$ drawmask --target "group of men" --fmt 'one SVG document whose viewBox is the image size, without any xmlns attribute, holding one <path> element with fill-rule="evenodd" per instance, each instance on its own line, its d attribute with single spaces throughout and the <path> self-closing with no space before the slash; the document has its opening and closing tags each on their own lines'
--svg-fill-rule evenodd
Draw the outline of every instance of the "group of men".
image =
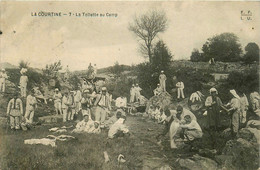
<svg viewBox="0 0 260 170">
<path fill-rule="evenodd" d="M 78 123 L 74 132 L 100 133 L 101 129 L 105 127 L 109 128 L 109 138 L 113 138 L 114 136 L 128 134 L 129 132 L 128 128 L 124 125 L 126 118 L 124 111 L 117 111 L 108 121 L 107 119 L 111 113 L 111 104 L 112 98 L 105 87 L 102 87 L 99 93 L 95 92 L 91 83 L 81 85 L 74 91 L 66 92 L 62 95 L 59 89 L 55 87 L 53 99 L 56 114 L 63 114 L 63 122 L 74 120 L 74 116 L 77 115 L 82 114 L 83 120 Z M 221 125 L 220 111 L 226 111 L 231 116 L 231 128 L 232 136 L 236 137 L 241 126 L 247 122 L 247 112 L 249 105 L 246 95 L 242 93 L 237 94 L 235 90 L 230 90 L 230 102 L 224 105 L 218 96 L 218 92 L 216 88 L 212 88 L 209 90 L 210 94 L 206 99 L 205 103 L 208 128 L 216 131 L 220 129 Z M 156 108 L 151 108 L 149 113 L 150 117 L 160 123 L 165 124 L 165 130 L 160 136 L 169 132 L 171 148 L 176 148 L 176 138 L 180 137 L 185 141 L 192 141 L 197 138 L 201 138 L 203 133 L 201 128 L 197 121 L 196 116 L 191 112 L 179 105 L 176 110 L 162 109 L 155 107 Z M 7 114 L 10 118 L 10 123 L 11 129 L 19 129 L 22 127 L 33 123 L 34 112 L 37 107 L 37 89 L 32 89 L 27 96 L 27 88 L 28 78 L 25 74 L 27 69 L 23 69 L 19 72 L 21 73 L 20 84 L 19 83 L 21 97 L 26 97 L 26 104 L 25 115 L 23 108 L 23 100 L 19 96 L 18 92 L 15 93 L 13 97 L 9 102 L 7 108 Z M 260 96 L 258 92 L 255 91 L 250 94 L 250 99 L 254 113 L 260 117 Z M 140 101 L 141 96 L 140 91 L 142 90 L 138 84 L 133 84 L 130 93 L 130 104 L 136 101 Z M 162 91 L 166 90 L 166 84 L 165 86 L 166 77 L 163 71 L 159 77 L 160 83 L 157 88 Z M 5 80 L 8 76 L 3 69 L 0 75 L 0 86 L 3 92 L 5 89 Z M 175 85 L 178 89 L 178 97 L 184 97 L 183 91 L 184 87 L 183 82 L 179 82 Z M 118 103 L 122 103 L 123 99 L 118 101 Z"/>
<path fill-rule="evenodd" d="M 153 92 L 155 96 L 159 95 L 163 92 L 166 92 L 166 82 L 167 78 L 166 75 L 165 75 L 163 70 L 162 70 L 159 76 L 159 83 L 157 85 L 156 89 L 153 90 Z M 177 99 L 183 98 L 183 99 L 185 98 L 184 93 L 184 83 L 182 81 L 178 81 L 176 84 L 177 92 Z"/>
<path fill-rule="evenodd" d="M 20 93 L 22 97 L 26 97 L 27 95 L 27 88 L 28 78 L 26 74 L 27 70 L 26 68 L 22 68 L 20 71 L 21 75 L 19 83 Z M 6 87 L 6 80 L 9 78 L 7 74 L 5 69 L 1 69 L 0 74 L 0 92 L 5 93 Z"/>
<path fill-rule="evenodd" d="M 140 101 L 141 97 L 141 90 L 142 90 L 139 86 L 139 84 L 132 84 L 132 86 L 130 90 L 130 103 L 132 103 Z"/>
<path fill-rule="evenodd" d="M 19 93 L 17 92 L 16 91 L 13 97 L 9 102 L 7 108 L 7 112 L 6 114 L 9 118 L 11 129 L 15 129 L 17 130 L 21 128 L 23 124 L 25 126 L 33 123 L 33 119 L 35 110 L 37 107 L 37 100 L 35 96 L 33 89 L 29 94 L 26 99 L 26 103 L 25 114 L 22 113 L 24 113 L 23 106 L 23 102 L 21 98 L 19 97 Z"/>
<path fill-rule="evenodd" d="M 254 91 L 250 94 L 250 99 L 254 113 L 258 116 L 258 120 L 248 121 L 247 118 L 247 114 L 249 103 L 245 94 L 243 93 L 238 93 L 233 89 L 229 91 L 230 97 L 230 101 L 224 105 L 221 100 L 218 96 L 218 92 L 216 88 L 210 88 L 210 95 L 206 99 L 205 103 L 207 120 L 207 126 L 206 128 L 213 132 L 220 130 L 222 125 L 220 113 L 224 112 L 230 116 L 231 122 L 230 120 L 231 137 L 236 138 L 240 130 L 247 122 L 253 124 L 260 124 L 259 120 L 260 114 L 260 96 L 258 92 Z M 161 141 L 160 137 L 166 135 L 169 131 L 170 143 L 171 148 L 177 148 L 176 141 L 188 141 L 190 142 L 197 138 L 201 138 L 203 134 L 202 130 L 199 124 L 198 124 L 196 116 L 190 111 L 186 109 L 179 105 L 176 110 L 170 110 L 167 108 L 164 109 L 164 113 L 166 116 L 165 121 L 165 128 L 163 132 L 157 136 L 160 144 Z"/>
<path fill-rule="evenodd" d="M 10 118 L 8 119 L 10 123 L 11 129 L 20 129 L 22 126 L 23 130 L 27 125 L 33 123 L 34 111 L 37 106 L 37 101 L 35 97 L 34 89 L 32 89 L 29 93 L 29 95 L 27 95 L 27 88 L 28 78 L 26 75 L 27 70 L 26 68 L 22 68 L 20 72 L 21 73 L 20 82 L 19 80 L 20 95 L 18 91 L 15 91 L 15 94 L 14 94 L 12 99 L 8 102 L 7 111 L 6 115 Z M 8 77 L 4 69 L 2 69 L 1 76 L 0 75 L 1 83 L 1 88 L 2 92 L 5 92 L 5 84 L 6 80 Z M 26 102 L 25 115 L 24 113 L 23 104 L 23 100 L 21 99 L 26 97 Z M 18 96 L 20 96 L 23 98 L 21 98 Z"/>
<path fill-rule="evenodd" d="M 160 124 L 164 124 L 166 120 L 167 116 L 165 114 L 164 110 L 158 106 L 155 107 L 152 105 L 151 104 L 147 112 L 149 117 L 153 120 Z"/>
<path fill-rule="evenodd" d="M 112 138 L 120 134 L 126 134 L 129 132 L 127 128 L 124 124 L 126 118 L 123 110 L 118 108 L 118 109 L 114 115 L 108 119 L 108 117 L 112 115 L 111 100 L 111 95 L 107 91 L 107 87 L 102 87 L 100 94 L 90 90 L 93 88 L 83 90 L 82 95 L 80 89 L 75 92 L 71 91 L 70 96 L 66 91 L 61 100 L 61 104 L 63 115 L 63 121 L 65 122 L 68 120 L 73 120 L 74 114 L 79 115 L 77 114 L 82 114 L 83 120 L 77 123 L 76 127 L 72 132 L 79 133 L 92 133 L 99 134 L 103 128 L 109 129 L 108 134 L 108 138 Z M 57 88 L 55 95 L 60 97 L 58 89 Z M 74 103 L 72 102 L 74 97 Z M 54 101 L 55 104 L 55 101 L 57 98 Z M 107 125 L 110 124 L 110 126 Z"/>
<path fill-rule="evenodd" d="M 197 138 L 201 138 L 203 134 L 200 126 L 197 122 L 197 119 L 195 115 L 190 111 L 186 109 L 179 105 L 178 105 L 176 110 L 171 110 L 168 108 L 165 109 L 165 114 L 167 117 L 165 120 L 165 127 L 162 133 L 157 136 L 158 142 L 159 145 L 161 142 L 161 136 L 165 136 L 168 132 L 169 133 L 170 141 L 170 145 L 172 149 L 178 148 L 177 147 L 176 142 L 179 141 L 188 142 L 192 141 Z"/>
<path fill-rule="evenodd" d="M 58 88 L 55 88 L 53 96 L 49 101 L 53 101 L 56 114 L 63 114 L 63 122 L 71 121 L 75 119 L 75 115 L 77 115 L 78 119 L 82 119 L 81 121 L 77 123 L 76 127 L 73 132 L 77 132 L 100 133 L 100 129 L 105 127 L 105 124 L 107 124 L 108 118 L 111 114 L 111 107 L 112 95 L 109 94 L 106 87 L 102 87 L 99 93 L 95 92 L 92 83 L 84 83 L 74 91 L 66 91 L 62 94 Z M 20 72 L 21 74 L 19 86 L 20 90 L 20 94 L 16 91 L 12 99 L 8 102 L 7 111 L 6 115 L 8 116 L 10 124 L 12 130 L 16 129 L 17 130 L 22 128 L 24 130 L 33 123 L 35 110 L 37 107 L 38 101 L 37 99 L 43 100 L 47 105 L 47 100 L 41 93 L 38 88 L 34 88 L 30 90 L 27 96 L 27 88 L 28 78 L 26 75 L 27 69 L 22 68 Z M 115 124 L 109 133 L 109 138 L 113 138 L 118 133 L 128 133 L 128 131 L 124 124 L 125 117 L 118 114 L 116 119 L 109 119 L 110 123 Z M 7 76 L 4 69 L 1 72 L 1 76 L 0 83 L 2 92 L 5 90 L 5 80 Z M 25 114 L 23 107 L 23 99 L 26 98 L 26 103 Z M 106 128 L 110 128 L 110 126 L 106 126 Z M 122 110 L 119 112 L 123 112 Z"/>
<path fill-rule="evenodd" d="M 221 121 L 220 112 L 223 111 L 230 115 L 231 119 L 231 132 L 233 137 L 236 137 L 241 127 L 244 127 L 248 120 L 247 112 L 249 108 L 249 103 L 247 97 L 244 93 L 241 92 L 237 93 L 237 91 L 233 89 L 229 91 L 230 101 L 226 104 L 224 105 L 221 100 L 218 96 L 218 92 L 216 88 L 211 88 L 210 90 L 210 94 L 211 95 L 206 98 L 205 105 L 207 109 L 208 127 L 216 131 L 220 129 L 221 127 Z M 260 109 L 259 104 L 260 102 L 260 96 L 258 92 L 254 91 L 250 94 L 251 103 L 253 112 L 259 117 L 260 117 L 260 113 L 259 115 Z M 258 105 L 257 107 L 254 106 Z"/>
<path fill-rule="evenodd" d="M 92 79 L 94 79 L 97 73 L 97 66 L 95 63 L 93 67 L 91 63 L 90 63 L 88 67 L 88 77 Z"/>
</svg>

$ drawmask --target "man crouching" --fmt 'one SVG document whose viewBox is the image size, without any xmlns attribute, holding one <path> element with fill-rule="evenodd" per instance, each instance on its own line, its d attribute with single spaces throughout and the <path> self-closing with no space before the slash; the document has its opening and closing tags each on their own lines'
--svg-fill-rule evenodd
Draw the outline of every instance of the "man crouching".
<svg viewBox="0 0 260 170">
<path fill-rule="evenodd" d="M 179 127 L 183 129 L 184 141 L 193 141 L 194 139 L 201 138 L 203 134 L 200 126 L 197 122 L 196 120 L 192 120 L 190 115 L 186 115 L 184 118 L 184 120 L 183 124 L 179 125 L 181 126 Z"/>
<path fill-rule="evenodd" d="M 123 116 L 117 120 L 110 128 L 108 132 L 108 138 L 111 139 L 115 137 L 122 137 L 126 135 L 129 135 L 129 129 L 125 126 L 124 121 L 125 123 L 125 117 Z"/>
</svg>

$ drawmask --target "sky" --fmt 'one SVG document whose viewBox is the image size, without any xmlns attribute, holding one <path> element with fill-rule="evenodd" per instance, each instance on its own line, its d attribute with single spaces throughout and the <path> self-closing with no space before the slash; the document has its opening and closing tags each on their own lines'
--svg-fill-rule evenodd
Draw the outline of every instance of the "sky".
<svg viewBox="0 0 260 170">
<path fill-rule="evenodd" d="M 15 1 L 11 2 L 1 1 L 0 20 L 0 29 L 3 33 L 0 37 L 0 62 L 8 62 L 17 66 L 20 60 L 28 61 L 31 67 L 43 68 L 48 64 L 61 60 L 63 66 L 69 65 L 70 70 L 82 70 L 87 68 L 90 62 L 100 68 L 111 66 L 117 61 L 121 64 L 131 65 L 140 63 L 146 61 L 138 51 L 138 42 L 141 42 L 133 33 L 128 30 L 129 23 L 133 21 L 134 16 L 138 16 L 145 13 L 150 10 L 165 11 L 168 21 L 167 31 L 159 34 L 154 41 L 163 40 L 173 55 L 174 60 L 189 59 L 193 48 L 201 48 L 208 38 L 226 32 L 232 32 L 237 35 L 243 48 L 250 42 L 254 42 L 260 45 L 260 35 L 259 31 L 260 25 L 260 2 L 224 2 L 162 1 L 153 2 L 143 1 L 138 1 L 124 2 L 120 1 L 106 2 L 75 2 L 67 1 L 45 2 Z M 110 16 L 98 17 L 75 17 L 76 13 L 81 13 L 83 12 L 87 13 L 110 14 L 117 14 L 117 17 Z M 32 16 L 36 11 L 37 14 L 42 11 L 47 12 L 60 12 L 68 16 L 52 17 Z M 241 10 L 247 12 L 249 9 L 252 13 L 252 20 L 241 20 Z M 69 12 L 74 13 L 74 16 L 69 16 Z"/>
</svg>

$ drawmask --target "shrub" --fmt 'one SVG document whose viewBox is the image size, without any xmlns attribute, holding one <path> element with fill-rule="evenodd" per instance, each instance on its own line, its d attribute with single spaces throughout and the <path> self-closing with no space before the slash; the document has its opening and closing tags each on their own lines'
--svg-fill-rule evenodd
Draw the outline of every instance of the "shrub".
<svg viewBox="0 0 260 170">
<path fill-rule="evenodd" d="M 126 76 L 121 76 L 120 78 L 116 79 L 114 79 L 106 83 L 105 85 L 107 88 L 109 93 L 112 94 L 114 99 L 116 99 L 116 98 L 121 96 L 123 97 L 127 97 L 128 100 L 130 96 L 130 88 L 133 82 L 130 78 L 129 80 Z"/>
<path fill-rule="evenodd" d="M 253 91 L 259 91 L 259 74 L 257 70 L 256 69 L 252 69 L 244 72 L 239 72 L 235 71 L 230 73 L 228 79 L 224 81 L 223 80 L 219 86 L 219 92 L 224 101 L 228 101 L 229 99 L 227 95 L 225 94 L 228 94 L 230 89 L 235 89 L 239 94 L 239 92 L 242 93 L 249 94 Z"/>
<path fill-rule="evenodd" d="M 30 89 L 34 87 L 35 86 L 41 86 L 41 85 L 44 81 L 45 80 L 44 76 L 40 73 L 31 68 L 30 67 L 26 73 L 26 76 L 27 74 L 29 80 L 28 83 L 27 88 Z M 20 73 L 20 69 L 7 69 L 7 73 L 9 77 L 8 80 L 13 83 L 16 87 L 17 88 L 18 88 L 21 75 Z"/>
</svg>

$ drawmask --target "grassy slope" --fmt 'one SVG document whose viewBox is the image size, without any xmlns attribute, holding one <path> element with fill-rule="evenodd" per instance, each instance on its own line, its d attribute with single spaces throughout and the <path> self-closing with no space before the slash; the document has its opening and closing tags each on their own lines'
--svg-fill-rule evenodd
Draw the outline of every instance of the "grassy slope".
<svg viewBox="0 0 260 170">
<path fill-rule="evenodd" d="M 162 147 L 157 145 L 156 136 L 163 130 L 163 125 L 160 125 L 146 118 L 140 117 L 128 117 L 126 123 L 129 127 L 131 133 L 130 137 L 107 140 L 107 132 L 103 131 L 100 135 L 90 134 L 79 134 L 63 133 L 75 136 L 78 140 L 63 142 L 58 142 L 56 148 L 52 148 L 51 146 L 35 145 L 26 145 L 23 143 L 25 139 L 36 138 L 43 138 L 52 133 L 47 131 L 48 129 L 55 126 L 62 127 L 62 123 L 58 124 L 37 126 L 33 129 L 29 131 L 7 131 L 3 128 L 0 135 L 0 145 L 1 165 L 0 169 L 75 169 L 79 170 L 84 169 L 141 169 L 145 163 L 150 165 L 156 162 L 156 160 L 161 164 L 165 163 L 168 164 L 175 169 L 181 169 L 175 161 L 181 157 L 183 158 L 195 154 L 188 149 L 182 149 L 173 151 L 169 149 L 169 142 L 168 135 L 164 137 Z M 205 132 L 203 139 L 195 145 L 199 148 L 207 148 L 211 149 L 214 145 L 212 136 Z M 219 134 L 216 134 L 215 139 L 217 139 L 216 148 L 224 147 L 225 141 L 221 140 Z M 123 154 L 128 162 L 121 165 L 118 164 L 117 159 L 119 154 Z M 109 163 L 104 163 L 103 151 L 107 151 L 111 160 Z M 66 123 L 67 126 L 73 123 Z M 147 161 L 152 160 L 149 164 Z"/>
<path fill-rule="evenodd" d="M 153 135 L 150 134 L 156 132 L 147 132 L 147 127 L 154 128 L 159 126 L 152 122 L 143 124 L 142 119 L 135 121 L 136 118 L 129 118 L 128 123 L 133 134 L 128 138 L 114 139 L 108 142 L 106 132 L 104 132 L 100 135 L 90 134 L 71 134 L 77 138 L 77 140 L 65 142 L 58 142 L 56 149 L 49 146 L 37 145 L 26 145 L 22 143 L 25 139 L 46 137 L 47 135 L 52 134 L 47 130 L 54 126 L 38 126 L 34 129 L 25 132 L 21 131 L 7 131 L 7 134 L 4 129 L 1 133 L 1 169 L 140 169 L 142 165 L 143 156 L 149 155 L 153 154 L 150 149 L 153 147 L 159 149 L 155 142 L 155 138 L 153 142 L 150 141 Z M 123 154 L 127 161 L 125 164 L 119 166 L 117 162 L 117 157 L 119 154 Z M 111 159 L 110 163 L 104 164 L 103 151 L 107 151 Z M 154 130 L 159 131 L 160 127 Z"/>
</svg>

